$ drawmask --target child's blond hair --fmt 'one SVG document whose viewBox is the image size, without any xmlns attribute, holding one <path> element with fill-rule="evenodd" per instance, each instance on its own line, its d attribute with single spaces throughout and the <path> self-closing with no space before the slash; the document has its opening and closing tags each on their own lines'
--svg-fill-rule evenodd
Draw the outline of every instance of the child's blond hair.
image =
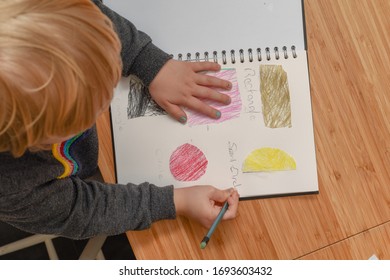
<svg viewBox="0 0 390 280">
<path fill-rule="evenodd" d="M 108 18 L 89 0 L 1 0 L 0 5 L 0 152 L 10 151 L 14 156 L 21 156 L 28 149 L 40 149 L 48 138 L 72 135 L 82 131 L 93 125 L 98 115 L 111 100 L 114 88 L 120 77 L 121 70 L 120 53 L 120 43 Z"/>
</svg>

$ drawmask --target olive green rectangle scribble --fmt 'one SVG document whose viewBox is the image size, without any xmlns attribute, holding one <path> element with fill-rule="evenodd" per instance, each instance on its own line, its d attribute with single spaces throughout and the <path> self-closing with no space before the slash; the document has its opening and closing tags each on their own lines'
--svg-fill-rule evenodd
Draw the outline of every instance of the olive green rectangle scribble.
<svg viewBox="0 0 390 280">
<path fill-rule="evenodd" d="M 291 110 L 290 97 L 287 74 L 281 65 L 260 65 L 260 87 L 264 122 L 266 127 L 273 128 L 291 127 Z"/>
</svg>

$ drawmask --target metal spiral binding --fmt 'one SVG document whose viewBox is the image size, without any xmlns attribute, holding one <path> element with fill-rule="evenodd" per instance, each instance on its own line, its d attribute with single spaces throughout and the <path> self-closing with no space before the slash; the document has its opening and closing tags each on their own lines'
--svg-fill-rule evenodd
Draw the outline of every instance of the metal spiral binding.
<svg viewBox="0 0 390 280">
<path fill-rule="evenodd" d="M 233 50 L 231 50 L 231 61 L 234 65 L 236 61 L 235 56 L 235 51 Z"/>
<path fill-rule="evenodd" d="M 266 60 L 269 61 L 274 58 L 278 61 L 282 56 L 285 60 L 289 58 L 289 52 L 287 46 L 283 46 L 281 50 L 277 47 L 273 47 L 273 51 L 268 47 L 263 50 L 260 47 L 255 50 L 250 48 L 246 51 L 242 49 L 239 50 L 237 56 L 235 50 L 231 50 L 229 55 L 226 50 L 221 51 L 222 64 L 226 64 L 230 63 L 235 64 L 238 60 L 240 63 L 244 63 L 246 58 L 245 54 L 247 54 L 248 60 L 250 62 L 259 62 L 263 60 L 263 53 Z M 191 53 L 186 53 L 186 60 L 189 61 L 193 60 L 197 61 L 210 61 L 211 58 L 214 62 L 218 63 L 218 51 L 213 51 L 211 56 L 208 51 L 203 53 L 203 56 L 198 52 L 195 53 L 195 58 L 193 59 Z M 296 48 L 293 44 L 290 49 L 293 58 L 297 58 Z M 183 54 L 179 53 L 177 57 L 178 60 L 183 60 Z"/>
<path fill-rule="evenodd" d="M 196 52 L 195 59 L 196 61 L 200 61 L 200 53 L 198 52 Z"/>
<path fill-rule="evenodd" d="M 257 55 L 258 61 L 262 61 L 262 57 L 261 48 L 257 48 Z"/>
<path fill-rule="evenodd" d="M 205 61 L 209 61 L 209 54 L 210 53 L 206 52 L 205 51 L 204 56 Z"/>
<path fill-rule="evenodd" d="M 271 56 L 270 49 L 268 46 L 265 50 L 266 54 L 266 57 L 268 61 L 271 60 Z"/>
<path fill-rule="evenodd" d="M 240 62 L 243 63 L 245 62 L 244 53 L 243 49 L 240 49 L 239 52 Z"/>
<path fill-rule="evenodd" d="M 296 47 L 294 46 L 291 47 L 292 53 L 294 58 L 297 58 L 296 49 Z"/>
<path fill-rule="evenodd" d="M 248 48 L 249 62 L 253 62 L 253 55 L 251 47 L 249 50 Z"/>
<path fill-rule="evenodd" d="M 283 48 L 284 58 L 287 59 L 288 59 L 287 47 L 285 45 Z"/>
<path fill-rule="evenodd" d="M 223 64 L 226 64 L 227 63 L 226 56 L 226 52 L 224 49 L 222 52 L 222 60 Z"/>
<path fill-rule="evenodd" d="M 218 60 L 218 52 L 217 51 L 213 51 L 213 58 L 214 62 L 216 62 L 217 64 Z"/>
</svg>

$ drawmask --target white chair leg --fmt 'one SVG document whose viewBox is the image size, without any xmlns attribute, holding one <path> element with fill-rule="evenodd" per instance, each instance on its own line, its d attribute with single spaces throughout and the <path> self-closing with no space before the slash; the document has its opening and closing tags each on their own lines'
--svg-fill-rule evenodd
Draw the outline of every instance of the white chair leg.
<svg viewBox="0 0 390 280">
<path fill-rule="evenodd" d="M 89 240 L 82 253 L 79 259 L 80 260 L 95 260 L 97 257 L 107 237 L 106 235 L 99 235 L 101 236 L 97 236 L 90 239 Z"/>
<path fill-rule="evenodd" d="M 22 239 L 0 247 L 0 256 L 13 252 L 32 246 L 40 243 L 44 242 L 49 239 L 50 240 L 56 237 L 55 235 L 43 235 L 37 234 L 39 235 L 33 235 L 29 237 Z"/>
<path fill-rule="evenodd" d="M 53 260 L 57 260 L 59 259 L 52 240 L 58 236 L 52 235 L 45 235 L 37 234 L 8 244 L 0 247 L 0 256 L 4 255 L 23 249 L 33 246 L 40 243 L 45 243 L 46 248 L 50 259 Z M 82 260 L 91 260 L 95 259 L 100 260 L 106 260 L 101 249 L 107 237 L 108 236 L 97 236 L 90 239 L 84 249 L 79 259 Z"/>
<path fill-rule="evenodd" d="M 58 256 L 53 243 L 52 240 L 53 239 L 47 239 L 43 242 L 45 242 L 46 247 L 49 257 L 50 260 L 59 260 Z"/>
<path fill-rule="evenodd" d="M 105 260 L 105 257 L 102 251 L 100 249 L 96 257 L 96 260 Z"/>
</svg>

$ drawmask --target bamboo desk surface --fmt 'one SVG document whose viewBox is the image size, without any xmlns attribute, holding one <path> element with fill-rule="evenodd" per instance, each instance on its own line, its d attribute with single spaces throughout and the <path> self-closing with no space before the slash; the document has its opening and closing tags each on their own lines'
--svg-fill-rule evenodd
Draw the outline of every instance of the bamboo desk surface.
<svg viewBox="0 0 390 280">
<path fill-rule="evenodd" d="M 207 229 L 182 217 L 172 221 L 159 221 L 146 231 L 127 233 L 137 259 L 367 259 L 374 253 L 381 259 L 390 259 L 390 45 L 390 0 L 305 0 L 305 14 L 316 151 L 320 194 L 314 195 L 240 201 L 238 217 L 234 220 L 223 222 L 219 225 L 206 249 L 200 250 L 199 244 Z M 109 116 L 107 112 L 98 122 L 99 135 L 101 143 L 100 168 L 106 181 L 115 182 Z"/>
</svg>

